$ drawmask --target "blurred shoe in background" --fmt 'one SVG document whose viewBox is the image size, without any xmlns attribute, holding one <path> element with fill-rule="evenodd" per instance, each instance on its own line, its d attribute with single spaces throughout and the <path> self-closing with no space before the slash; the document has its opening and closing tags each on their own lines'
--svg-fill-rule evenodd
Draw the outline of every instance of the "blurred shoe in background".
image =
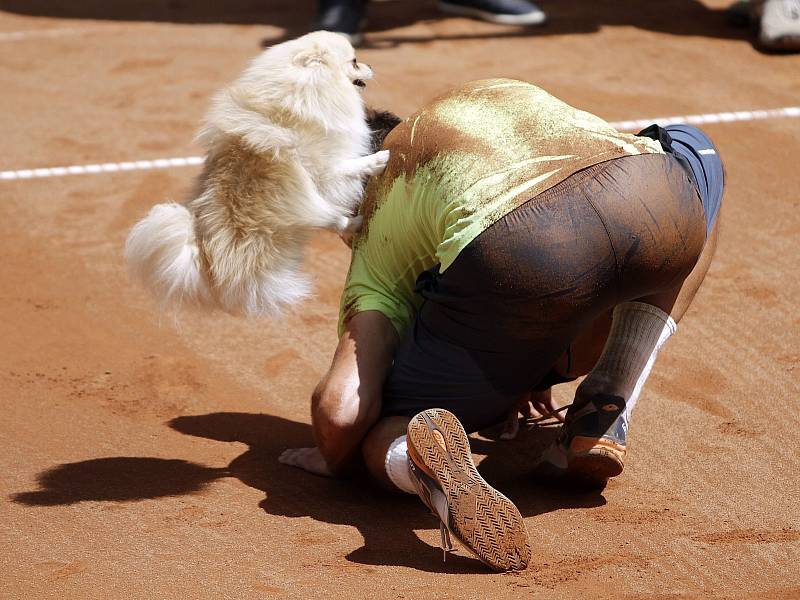
<svg viewBox="0 0 800 600">
<path fill-rule="evenodd" d="M 732 25 L 738 27 L 746 27 L 750 25 L 754 22 L 754 4 L 749 0 L 738 0 L 726 9 L 725 14 L 727 21 Z"/>
<path fill-rule="evenodd" d="M 546 21 L 546 14 L 535 4 L 527 0 L 440 0 L 437 5 L 442 12 L 455 15 L 477 18 L 482 20 L 505 25 L 540 25 Z"/>
<path fill-rule="evenodd" d="M 448 14 L 475 18 L 494 23 L 509 25 L 540 25 L 546 21 L 546 13 L 530 0 L 439 0 L 436 5 L 440 11 Z M 318 14 L 314 29 L 336 32 L 345 36 L 356 47 L 363 41 L 362 31 L 364 27 L 367 0 L 318 0 Z"/>
<path fill-rule="evenodd" d="M 365 0 L 318 0 L 318 15 L 315 28 L 319 30 L 325 30 L 342 34 L 347 38 L 354 47 L 360 45 L 363 39 L 362 32 L 365 22 Z"/>
<path fill-rule="evenodd" d="M 731 25 L 742 27 L 751 27 L 758 32 L 758 43 L 762 48 L 774 50 L 800 51 L 800 0 L 738 0 L 726 10 L 726 18 Z"/>
<path fill-rule="evenodd" d="M 761 8 L 759 36 L 759 42 L 763 47 L 771 49 L 800 51 L 800 0 L 766 0 Z"/>
</svg>

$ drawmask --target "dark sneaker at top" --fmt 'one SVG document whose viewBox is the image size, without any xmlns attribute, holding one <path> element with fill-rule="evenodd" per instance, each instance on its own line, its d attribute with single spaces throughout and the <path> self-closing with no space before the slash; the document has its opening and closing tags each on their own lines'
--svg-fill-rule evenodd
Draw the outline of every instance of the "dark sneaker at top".
<svg viewBox="0 0 800 600">
<path fill-rule="evenodd" d="M 365 0 L 321 0 L 319 4 L 319 12 L 315 28 L 319 30 L 324 30 L 339 33 L 348 38 L 352 45 L 357 46 L 362 42 L 363 37 L 361 32 L 365 22 Z"/>
<path fill-rule="evenodd" d="M 754 3 L 750 0 L 737 0 L 725 10 L 725 17 L 729 24 L 738 27 L 746 27 L 751 25 L 756 17 Z"/>
<path fill-rule="evenodd" d="M 766 0 L 761 7 L 759 34 L 759 41 L 761 46 L 768 49 L 795 52 L 800 51 L 800 0 Z"/>
<path fill-rule="evenodd" d="M 542 9 L 532 2 L 525 0 L 440 0 L 437 5 L 442 12 L 455 15 L 475 18 L 494 23 L 509 25 L 540 25 L 546 21 L 546 15 Z"/>
</svg>

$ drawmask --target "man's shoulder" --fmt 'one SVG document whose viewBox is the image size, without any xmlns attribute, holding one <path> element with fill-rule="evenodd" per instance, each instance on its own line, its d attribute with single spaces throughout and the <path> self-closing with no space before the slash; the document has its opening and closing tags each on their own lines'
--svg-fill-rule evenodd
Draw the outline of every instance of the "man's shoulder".
<svg viewBox="0 0 800 600">
<path fill-rule="evenodd" d="M 529 82 L 510 78 L 497 77 L 467 81 L 452 88 L 437 97 L 434 102 L 452 97 L 466 94 L 479 96 L 484 95 L 507 94 L 539 92 L 544 90 Z"/>
</svg>

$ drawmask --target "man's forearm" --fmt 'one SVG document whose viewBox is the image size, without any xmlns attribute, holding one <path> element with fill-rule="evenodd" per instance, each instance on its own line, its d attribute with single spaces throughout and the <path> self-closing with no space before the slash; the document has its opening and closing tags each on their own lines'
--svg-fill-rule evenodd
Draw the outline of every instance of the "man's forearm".
<svg viewBox="0 0 800 600">
<path fill-rule="evenodd" d="M 367 394 L 356 386 L 328 386 L 316 392 L 312 403 L 312 424 L 315 441 L 331 471 L 335 473 L 343 472 L 357 455 L 361 442 L 366 434 L 377 421 L 380 413 L 380 398 L 375 394 Z"/>
<path fill-rule="evenodd" d="M 312 398 L 312 424 L 316 442 L 331 471 L 335 473 L 343 471 L 358 453 L 359 447 L 364 437 L 379 418 L 383 383 L 389 371 L 398 341 L 397 333 L 388 318 L 376 311 L 366 311 L 357 314 L 348 321 L 334 356 L 331 368 L 317 387 Z"/>
<path fill-rule="evenodd" d="M 353 466 L 354 461 L 359 455 L 360 444 L 377 418 L 371 423 L 365 426 L 358 426 L 331 428 L 326 430 L 325 426 L 314 426 L 315 439 L 327 465 L 333 474 L 341 474 Z"/>
</svg>

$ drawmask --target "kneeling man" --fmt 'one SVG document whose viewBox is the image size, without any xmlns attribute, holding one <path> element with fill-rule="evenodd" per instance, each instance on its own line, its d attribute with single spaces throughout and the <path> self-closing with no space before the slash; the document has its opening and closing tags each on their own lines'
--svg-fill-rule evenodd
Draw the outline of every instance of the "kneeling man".
<svg viewBox="0 0 800 600">
<path fill-rule="evenodd" d="M 373 476 L 385 485 L 418 495 L 440 519 L 443 547 L 449 550 L 451 533 L 485 563 L 498 570 L 525 569 L 531 556 L 524 521 L 513 503 L 481 478 L 473 464 L 466 434 L 503 421 L 518 405 L 532 403 L 541 413 L 553 412 L 550 387 L 585 374 L 555 444 L 543 455 L 540 470 L 599 483 L 622 472 L 631 413 L 660 348 L 674 332 L 705 275 L 714 252 L 723 185 L 722 165 L 710 138 L 692 126 L 652 127 L 636 136 L 618 132 L 601 119 L 567 105 L 534 85 L 505 78 L 470 82 L 439 97 L 391 130 L 383 146 L 392 153 L 387 170 L 368 184 L 363 230 L 354 240 L 352 260 L 341 302 L 338 345 L 330 369 L 312 396 L 312 417 L 317 448 L 286 451 L 281 461 L 321 474 L 335 474 L 360 455 Z"/>
</svg>

